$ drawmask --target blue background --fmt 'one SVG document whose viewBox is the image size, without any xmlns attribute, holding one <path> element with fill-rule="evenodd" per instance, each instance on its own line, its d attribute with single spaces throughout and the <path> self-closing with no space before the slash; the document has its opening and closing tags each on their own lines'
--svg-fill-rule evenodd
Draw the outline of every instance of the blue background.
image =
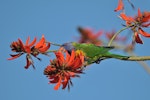
<svg viewBox="0 0 150 100">
<path fill-rule="evenodd" d="M 118 0 L 52 0 L 0 0 L 0 40 L 1 50 L 0 54 L 1 58 L 0 65 L 0 100 L 66 100 L 91 100 L 95 99 L 102 100 L 150 100 L 150 76 L 137 62 L 133 62 L 121 61 L 113 59 L 103 61 L 98 65 L 95 64 L 89 67 L 85 71 L 86 74 L 81 75 L 81 78 L 75 78 L 72 80 L 74 84 L 69 93 L 66 88 L 66 90 L 61 90 L 61 88 L 57 91 L 53 90 L 53 85 L 48 85 L 48 79 L 43 75 L 43 71 L 45 67 L 49 64 L 49 59 L 55 58 L 52 54 L 49 58 L 42 55 L 38 56 L 42 59 L 42 63 L 34 59 L 36 70 L 31 67 L 26 71 L 23 66 L 26 64 L 25 55 L 19 58 L 12 61 L 8 61 L 7 59 L 12 52 L 9 46 L 12 41 L 16 41 L 20 37 L 24 42 L 29 35 L 32 40 L 35 36 L 40 39 L 43 33 L 47 40 L 52 42 L 61 43 L 73 41 L 77 41 L 75 38 L 79 36 L 77 29 L 78 26 L 89 27 L 93 28 L 97 31 L 101 29 L 110 31 L 114 29 L 118 30 L 122 28 L 121 23 L 125 23 L 116 16 L 120 13 L 115 13 L 113 10 L 117 7 Z M 149 44 L 150 40 L 146 38 L 142 38 L 144 41 L 144 45 L 137 45 L 135 50 L 136 54 L 141 55 L 150 55 L 150 51 Z M 144 10 L 150 11 L 150 0 L 132 0 L 136 8 L 140 7 L 142 12 Z M 133 11 L 129 4 L 124 0 L 126 10 L 128 15 L 133 15 L 137 13 L 137 10 Z M 150 32 L 149 29 L 146 31 Z M 52 46 L 51 48 L 56 48 Z"/>
</svg>

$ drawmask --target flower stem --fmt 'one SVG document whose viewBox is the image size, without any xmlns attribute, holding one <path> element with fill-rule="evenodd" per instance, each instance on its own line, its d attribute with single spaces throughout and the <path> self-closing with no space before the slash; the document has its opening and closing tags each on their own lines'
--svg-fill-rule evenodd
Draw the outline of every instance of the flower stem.
<svg viewBox="0 0 150 100">
<path fill-rule="evenodd" d="M 56 52 L 59 50 L 48 50 L 47 53 L 51 53 Z"/>
<path fill-rule="evenodd" d="M 61 46 L 63 45 L 59 44 L 56 43 L 51 42 L 49 43 L 55 46 Z"/>
<path fill-rule="evenodd" d="M 118 34 L 130 27 L 132 26 L 129 26 L 131 25 L 127 26 L 123 28 L 114 34 L 110 41 L 109 40 L 108 46 L 112 46 L 111 45 L 113 41 L 116 37 L 118 35 L 120 35 Z"/>
</svg>

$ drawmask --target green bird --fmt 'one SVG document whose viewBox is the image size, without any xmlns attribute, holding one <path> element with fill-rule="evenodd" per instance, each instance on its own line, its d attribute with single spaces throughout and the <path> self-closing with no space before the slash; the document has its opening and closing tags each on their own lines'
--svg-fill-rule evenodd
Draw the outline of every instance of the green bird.
<svg viewBox="0 0 150 100">
<path fill-rule="evenodd" d="M 64 47 L 70 54 L 72 50 L 81 50 L 84 54 L 86 63 L 85 66 L 88 65 L 93 64 L 91 63 L 95 63 L 99 64 L 101 60 L 108 59 L 108 58 L 123 59 L 121 60 L 125 59 L 124 60 L 130 57 L 126 56 L 124 56 L 116 54 L 113 54 L 108 51 L 115 48 L 112 46 L 97 46 L 93 44 L 79 43 L 73 42 L 69 42 L 71 43 L 66 43 L 61 46 Z"/>
</svg>

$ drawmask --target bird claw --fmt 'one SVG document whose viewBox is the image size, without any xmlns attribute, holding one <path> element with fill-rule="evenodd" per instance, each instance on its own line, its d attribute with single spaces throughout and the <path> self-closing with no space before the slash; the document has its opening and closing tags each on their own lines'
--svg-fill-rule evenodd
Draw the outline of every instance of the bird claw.
<svg viewBox="0 0 150 100">
<path fill-rule="evenodd" d="M 97 59 L 96 61 L 92 62 L 98 64 L 103 60 L 105 59 L 102 58 Z"/>
</svg>

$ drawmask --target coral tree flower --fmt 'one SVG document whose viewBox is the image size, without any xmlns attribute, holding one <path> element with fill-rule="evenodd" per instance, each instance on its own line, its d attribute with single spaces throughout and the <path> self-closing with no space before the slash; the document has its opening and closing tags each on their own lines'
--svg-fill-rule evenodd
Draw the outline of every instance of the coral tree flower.
<svg viewBox="0 0 150 100">
<path fill-rule="evenodd" d="M 116 12 L 124 9 L 124 5 L 122 0 L 118 0 L 118 5 L 114 11 Z"/>
<path fill-rule="evenodd" d="M 150 34 L 144 31 L 142 28 L 145 28 L 150 26 L 150 12 L 144 11 L 146 12 L 141 13 L 140 9 L 138 9 L 138 13 L 137 16 L 134 17 L 128 16 L 124 13 L 121 13 L 120 16 L 125 22 L 126 20 L 126 25 L 131 28 L 131 29 L 134 33 L 134 37 L 133 40 L 134 41 L 137 43 L 143 44 L 143 42 L 140 37 L 139 35 L 141 35 L 145 37 L 150 37 Z"/>
<path fill-rule="evenodd" d="M 50 43 L 46 42 L 44 35 L 43 35 L 40 41 L 36 43 L 36 38 L 34 38 L 34 40 L 30 43 L 29 44 L 30 40 L 30 37 L 28 37 L 25 44 L 23 43 L 21 39 L 18 39 L 18 41 L 11 42 L 13 43 L 10 45 L 12 51 L 18 53 L 16 54 L 10 54 L 11 58 L 8 58 L 8 60 L 12 60 L 17 58 L 24 54 L 26 54 L 26 64 L 25 68 L 28 69 L 30 65 L 34 66 L 32 67 L 35 68 L 33 62 L 32 57 L 31 59 L 31 55 L 35 57 L 39 60 L 41 59 L 36 56 L 39 54 L 47 54 L 47 51 L 50 47 Z"/>
<path fill-rule="evenodd" d="M 78 30 L 79 31 L 81 36 L 79 42 L 80 43 L 90 43 L 94 44 L 98 46 L 102 45 L 102 41 L 98 38 L 102 35 L 102 31 L 100 31 L 95 34 L 93 33 L 91 29 L 87 28 L 83 28 L 79 27 Z"/>
<path fill-rule="evenodd" d="M 61 85 L 62 85 L 62 89 L 65 89 L 67 85 L 68 89 L 70 89 L 70 85 L 72 85 L 72 83 L 71 78 L 75 77 L 79 77 L 79 75 L 77 75 L 83 73 L 82 70 L 83 72 L 82 66 L 84 62 L 84 57 L 82 53 L 78 52 L 76 52 L 73 50 L 70 55 L 67 51 L 66 54 L 66 59 L 63 54 L 63 53 L 59 51 L 57 52 L 55 52 L 56 58 L 57 59 L 51 60 L 50 59 L 51 64 L 46 67 L 44 71 L 44 74 L 48 77 L 50 81 L 49 80 L 50 85 L 51 83 L 56 84 L 54 88 L 54 90 L 58 90 Z"/>
</svg>

